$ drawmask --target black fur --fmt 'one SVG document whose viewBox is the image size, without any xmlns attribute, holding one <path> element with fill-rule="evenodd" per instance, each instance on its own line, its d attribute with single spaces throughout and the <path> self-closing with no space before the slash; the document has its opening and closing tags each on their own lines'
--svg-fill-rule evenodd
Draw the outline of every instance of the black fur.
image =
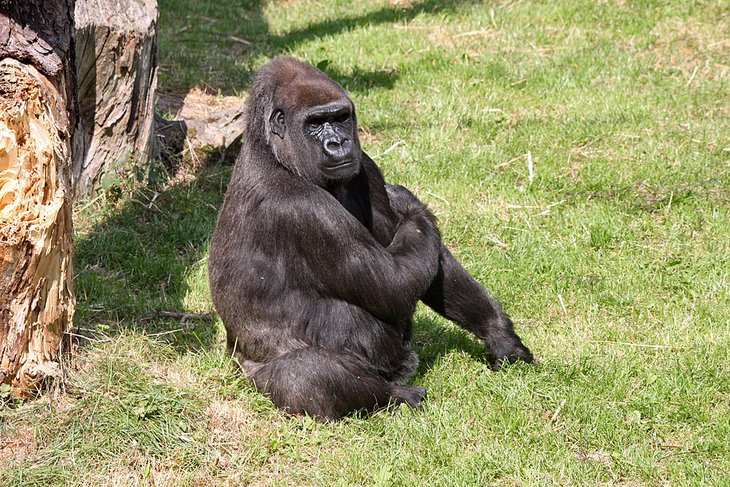
<svg viewBox="0 0 730 487">
<path fill-rule="evenodd" d="M 211 243 L 209 273 L 214 304 L 226 327 L 228 347 L 259 389 L 270 396 L 275 404 L 293 414 L 304 413 L 330 420 L 359 410 L 372 411 L 398 402 L 417 407 L 425 395 L 425 389 L 406 385 L 418 363 L 411 346 L 411 321 L 418 299 L 484 340 L 496 370 L 504 360 L 533 362 L 533 356 L 514 332 L 512 323 L 495 300 L 469 275 L 442 244 L 433 216 L 413 194 L 403 187 L 386 185 L 376 164 L 360 149 L 354 106 L 342 88 L 318 70 L 290 58 L 277 58 L 262 68 L 255 77 L 248 104 L 246 138 L 234 170 Z"/>
</svg>

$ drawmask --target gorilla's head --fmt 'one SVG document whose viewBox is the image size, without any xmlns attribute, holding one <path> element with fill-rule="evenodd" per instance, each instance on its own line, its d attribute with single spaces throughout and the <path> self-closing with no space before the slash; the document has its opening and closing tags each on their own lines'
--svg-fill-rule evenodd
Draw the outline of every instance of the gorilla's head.
<svg viewBox="0 0 730 487">
<path fill-rule="evenodd" d="M 278 162 L 292 172 L 320 187 L 340 186 L 350 180 L 360 172 L 362 154 L 357 133 L 357 124 L 354 105 L 345 92 L 339 85 L 315 68 L 289 57 L 279 57 L 260 70 L 253 83 L 249 105 L 247 138 L 266 143 Z"/>
</svg>

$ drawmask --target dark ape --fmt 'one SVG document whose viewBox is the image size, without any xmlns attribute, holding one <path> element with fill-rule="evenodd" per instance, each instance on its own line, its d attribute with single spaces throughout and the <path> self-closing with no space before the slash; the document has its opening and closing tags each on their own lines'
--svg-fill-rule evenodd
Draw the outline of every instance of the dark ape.
<svg viewBox="0 0 730 487">
<path fill-rule="evenodd" d="M 432 215 L 420 201 L 404 187 L 386 185 L 378 167 L 360 148 L 354 105 L 342 88 L 318 70 L 291 58 L 278 58 L 259 70 L 250 92 L 244 146 L 235 166 L 211 244 L 209 272 L 213 301 L 227 329 L 227 345 L 256 386 L 271 397 L 275 405 L 292 413 L 307 413 L 320 418 L 337 418 L 357 410 L 373 410 L 398 402 L 417 407 L 425 394 L 424 388 L 406 385 L 418 362 L 411 346 L 411 321 L 418 299 L 476 335 L 485 343 L 495 369 L 504 361 L 534 360 L 513 330 L 512 323 L 500 306 L 460 265 L 442 243 Z"/>
</svg>

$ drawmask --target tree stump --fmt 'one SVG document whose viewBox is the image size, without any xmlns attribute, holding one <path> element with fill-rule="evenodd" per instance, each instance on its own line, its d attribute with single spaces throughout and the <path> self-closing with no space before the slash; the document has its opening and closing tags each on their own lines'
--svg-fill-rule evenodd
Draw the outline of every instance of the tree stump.
<svg viewBox="0 0 730 487">
<path fill-rule="evenodd" d="M 156 156 L 156 146 L 154 142 L 154 95 L 156 86 L 157 48 L 156 27 L 158 12 L 156 0 L 77 0 L 75 14 L 76 38 L 76 56 L 80 117 L 74 142 L 74 185 L 77 195 L 85 195 L 98 188 L 106 175 L 113 175 L 113 170 L 125 168 L 136 161 L 145 166 L 149 159 Z"/>
<path fill-rule="evenodd" d="M 74 310 L 74 298 L 71 267 L 73 233 L 71 210 L 72 139 L 76 122 L 75 77 L 73 69 L 73 0 L 47 0 L 43 2 L 4 2 L 0 0 L 0 132 L 0 383 L 9 383 L 17 396 L 26 396 L 42 378 L 58 374 L 57 360 L 63 334 L 70 329 Z"/>
</svg>

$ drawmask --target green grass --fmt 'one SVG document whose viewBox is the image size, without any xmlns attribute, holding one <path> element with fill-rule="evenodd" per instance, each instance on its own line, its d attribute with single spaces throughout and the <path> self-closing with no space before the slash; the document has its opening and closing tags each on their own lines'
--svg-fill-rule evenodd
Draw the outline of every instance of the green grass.
<svg viewBox="0 0 730 487">
<path fill-rule="evenodd" d="M 182 94 L 193 86 L 244 96 L 253 70 L 277 54 L 291 54 L 321 67 L 350 92 L 357 106 L 364 149 L 380 164 L 388 180 L 406 185 L 429 204 L 440 221 L 443 237 L 463 264 L 502 302 L 542 364 L 489 372 L 479 343 L 424 307 L 416 314 L 414 339 L 422 363 L 414 381 L 430 391 L 426 407 L 325 424 L 283 415 L 236 373 L 224 350 L 220 320 L 164 318 L 159 312 L 212 313 L 206 274 L 208 243 L 231 168 L 214 164 L 182 182 L 159 177 L 147 186 L 125 180 L 76 210 L 77 333 L 87 336 L 67 366 L 66 380 L 37 401 L 0 408 L 0 485 L 526 485 L 728 485 L 730 474 L 730 88 L 730 8 L 722 1 L 569 2 L 383 1 L 349 3 L 342 1 L 220 2 L 160 1 L 160 90 Z"/>
</svg>

